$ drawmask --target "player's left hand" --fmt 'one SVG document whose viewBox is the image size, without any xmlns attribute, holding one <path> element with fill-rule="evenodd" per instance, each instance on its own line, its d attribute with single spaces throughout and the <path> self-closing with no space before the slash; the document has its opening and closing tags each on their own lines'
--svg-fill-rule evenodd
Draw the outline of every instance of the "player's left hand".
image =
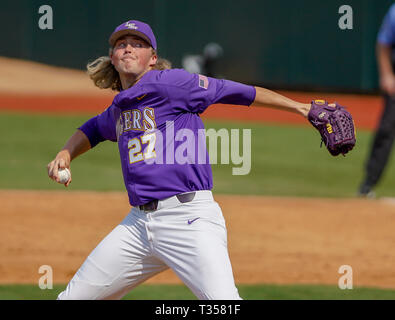
<svg viewBox="0 0 395 320">
<path fill-rule="evenodd" d="M 331 155 L 336 156 L 340 154 L 340 153 L 344 155 L 353 149 L 356 142 L 355 129 L 355 125 L 351 115 L 345 108 L 337 104 L 338 103 L 328 105 L 328 103 L 324 100 L 313 100 L 311 103 L 311 108 L 307 116 L 307 117 L 310 122 L 320 133 L 323 144 L 324 143 Z"/>
</svg>

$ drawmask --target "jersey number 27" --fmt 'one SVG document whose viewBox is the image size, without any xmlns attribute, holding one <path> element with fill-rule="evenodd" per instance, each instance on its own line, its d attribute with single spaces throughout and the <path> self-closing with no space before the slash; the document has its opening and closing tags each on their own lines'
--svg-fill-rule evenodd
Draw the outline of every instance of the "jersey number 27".
<svg viewBox="0 0 395 320">
<path fill-rule="evenodd" d="M 144 160 L 150 159 L 156 157 L 155 148 L 156 136 L 154 132 L 150 134 L 146 134 L 136 138 L 131 139 L 128 143 L 129 155 L 129 160 L 130 164 L 132 164 Z M 144 152 L 142 152 L 142 145 L 148 144 Z"/>
</svg>

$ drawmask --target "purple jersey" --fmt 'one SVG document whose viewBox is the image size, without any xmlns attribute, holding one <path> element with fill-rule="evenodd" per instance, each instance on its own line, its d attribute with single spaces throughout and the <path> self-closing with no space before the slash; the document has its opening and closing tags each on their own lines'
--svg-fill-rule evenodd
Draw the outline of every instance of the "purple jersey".
<svg viewBox="0 0 395 320">
<path fill-rule="evenodd" d="M 148 72 L 132 87 L 119 93 L 114 99 L 112 105 L 99 115 L 91 119 L 79 128 L 87 135 L 92 147 L 103 140 L 117 141 L 119 149 L 125 185 L 129 196 L 131 206 L 141 205 L 156 199 L 161 200 L 180 193 L 201 190 L 211 190 L 213 185 L 212 178 L 212 173 L 207 151 L 205 147 L 204 126 L 199 114 L 212 104 L 217 103 L 241 105 L 251 105 L 255 98 L 255 87 L 227 80 L 220 80 L 196 74 L 191 74 L 181 69 L 173 69 L 161 71 L 153 70 Z"/>
</svg>

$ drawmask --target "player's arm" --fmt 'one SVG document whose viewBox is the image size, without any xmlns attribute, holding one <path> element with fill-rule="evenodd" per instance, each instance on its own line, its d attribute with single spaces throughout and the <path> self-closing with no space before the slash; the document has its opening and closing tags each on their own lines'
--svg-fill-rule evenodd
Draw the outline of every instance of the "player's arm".
<svg viewBox="0 0 395 320">
<path fill-rule="evenodd" d="M 297 113 L 308 119 L 311 124 L 319 131 L 322 141 L 325 145 L 330 153 L 334 156 L 341 154 L 345 154 L 352 150 L 356 143 L 354 122 L 351 115 L 344 107 L 337 104 L 329 104 L 324 100 L 313 100 L 310 104 L 300 103 L 267 89 L 259 87 L 255 87 L 256 93 L 252 106 L 256 106 L 267 107 Z"/>
<path fill-rule="evenodd" d="M 64 147 L 59 151 L 54 160 L 50 162 L 47 166 L 48 172 L 48 176 L 52 179 L 58 182 L 58 170 L 65 168 L 70 168 L 71 161 L 80 155 L 91 149 L 91 145 L 89 140 L 83 131 L 77 130 L 69 139 L 66 143 Z M 66 188 L 71 182 L 71 176 L 70 179 L 65 183 Z"/>
<path fill-rule="evenodd" d="M 356 141 L 355 136 L 355 126 L 351 114 L 343 107 L 337 104 L 329 104 L 324 100 L 314 100 L 308 104 L 298 102 L 270 90 L 260 87 L 249 86 L 230 81 L 214 82 L 217 86 L 214 102 L 273 108 L 299 114 L 308 119 L 311 124 L 320 132 L 321 138 L 330 153 L 334 156 L 342 154 L 344 155 L 353 149 Z"/>
<path fill-rule="evenodd" d="M 377 42 L 376 49 L 377 60 L 380 78 L 380 86 L 382 90 L 386 93 L 390 95 L 395 95 L 395 76 L 392 69 L 391 52 L 392 51 L 391 46 Z"/>
<path fill-rule="evenodd" d="M 116 132 L 114 123 L 114 116 L 113 112 L 114 110 L 111 106 L 102 113 L 86 121 L 70 138 L 62 149 L 57 155 L 54 160 L 49 163 L 47 167 L 49 177 L 58 182 L 58 170 L 61 168 L 66 168 L 70 169 L 70 164 L 72 160 L 94 147 L 99 143 L 106 140 L 116 141 Z M 65 184 L 66 188 L 71 182 L 71 177 Z"/>
<path fill-rule="evenodd" d="M 297 102 L 282 95 L 267 89 L 260 87 L 255 87 L 256 93 L 255 98 L 251 106 L 263 107 L 267 107 L 276 109 L 283 110 L 299 114 L 305 117 L 307 117 L 309 111 L 311 107 L 310 103 L 308 104 Z"/>
<path fill-rule="evenodd" d="M 218 103 L 223 104 L 253 106 L 274 108 L 296 113 L 301 115 L 307 118 L 311 105 L 294 101 L 282 95 L 265 88 L 254 86 L 244 84 L 228 80 L 216 79 L 199 75 L 194 75 L 190 82 L 189 99 L 188 104 L 197 106 L 191 110 L 194 111 L 203 112 L 207 106 Z"/>
</svg>

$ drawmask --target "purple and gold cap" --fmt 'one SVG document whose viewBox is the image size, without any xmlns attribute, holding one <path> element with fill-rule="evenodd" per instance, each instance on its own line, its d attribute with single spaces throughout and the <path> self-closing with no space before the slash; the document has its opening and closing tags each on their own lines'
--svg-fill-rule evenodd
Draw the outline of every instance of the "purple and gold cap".
<svg viewBox="0 0 395 320">
<path fill-rule="evenodd" d="M 121 37 L 129 34 L 138 36 L 142 38 L 150 44 L 153 48 L 153 49 L 157 50 L 157 46 L 156 39 L 152 30 L 150 26 L 147 24 L 137 20 L 130 20 L 124 23 L 123 23 L 117 27 L 111 35 L 109 39 L 109 44 L 113 47 L 116 41 Z"/>
</svg>

